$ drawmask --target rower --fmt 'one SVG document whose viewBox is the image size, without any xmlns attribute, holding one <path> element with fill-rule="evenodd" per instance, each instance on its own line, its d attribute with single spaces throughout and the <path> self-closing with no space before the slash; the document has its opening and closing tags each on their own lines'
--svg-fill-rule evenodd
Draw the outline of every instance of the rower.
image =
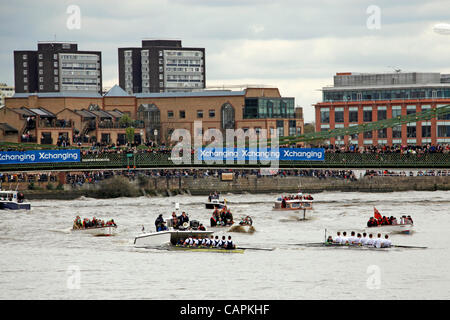
<svg viewBox="0 0 450 320">
<path fill-rule="evenodd" d="M 192 236 L 190 236 L 184 241 L 183 246 L 189 246 L 193 245 L 193 240 Z"/>
<path fill-rule="evenodd" d="M 329 236 L 328 237 L 326 242 L 328 243 L 326 244 L 330 244 L 333 243 L 333 239 L 331 235 Z"/>
<path fill-rule="evenodd" d="M 223 246 L 227 249 L 235 249 L 235 244 L 234 246 L 232 239 L 231 241 L 231 236 L 228 236 L 228 240 L 225 242 L 225 246 Z"/>
<path fill-rule="evenodd" d="M 384 238 L 381 242 L 381 247 L 386 248 L 387 248 L 391 247 L 392 243 L 391 240 L 387 239 L 389 238 L 388 235 L 385 235 L 385 240 Z"/>
<path fill-rule="evenodd" d="M 333 242 L 337 244 L 341 244 L 342 239 L 341 234 L 338 230 L 337 235 L 334 240 Z"/>
<path fill-rule="evenodd" d="M 375 239 L 373 239 L 373 235 L 370 233 L 368 238 L 365 244 L 367 246 L 374 246 L 374 243 Z"/>
<path fill-rule="evenodd" d="M 198 247 L 199 243 L 199 241 L 195 235 L 193 238 L 193 245 L 194 247 Z"/>
<path fill-rule="evenodd" d="M 409 224 L 413 224 L 413 221 L 410 215 L 407 216 L 408 222 Z"/>
<path fill-rule="evenodd" d="M 374 242 L 374 247 L 379 248 L 381 247 L 382 237 L 381 239 L 381 235 L 382 234 L 378 233 L 377 237 Z"/>
<path fill-rule="evenodd" d="M 214 242 L 213 245 L 216 246 L 219 244 L 219 240 L 220 241 L 218 236 L 215 236 Z"/>
<path fill-rule="evenodd" d="M 362 234 L 358 233 L 355 242 L 354 240 L 354 244 L 361 245 L 361 235 Z"/>
<path fill-rule="evenodd" d="M 349 240 L 347 236 L 346 230 L 345 232 L 344 230 L 343 235 L 341 239 L 341 244 L 348 244 Z"/>
<path fill-rule="evenodd" d="M 360 242 L 362 246 L 363 245 L 367 245 L 366 244 L 368 240 L 367 233 L 364 232 Z"/>
<path fill-rule="evenodd" d="M 352 230 L 351 235 L 348 239 L 349 244 L 353 244 L 355 243 L 357 239 L 355 235 L 355 232 L 353 231 Z"/>
</svg>

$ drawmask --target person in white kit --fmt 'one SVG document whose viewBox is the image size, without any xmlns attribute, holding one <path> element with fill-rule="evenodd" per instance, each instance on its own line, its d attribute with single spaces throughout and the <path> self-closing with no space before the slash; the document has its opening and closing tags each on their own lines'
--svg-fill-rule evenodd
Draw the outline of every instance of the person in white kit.
<svg viewBox="0 0 450 320">
<path fill-rule="evenodd" d="M 338 235 L 334 238 L 333 243 L 340 244 L 341 244 L 342 239 L 341 234 L 338 230 L 337 234 Z"/>
<path fill-rule="evenodd" d="M 357 239 L 355 235 L 355 233 L 356 232 L 352 231 L 350 237 L 348 238 L 348 242 L 349 244 L 353 244 L 355 243 Z"/>
<path fill-rule="evenodd" d="M 392 243 L 390 239 L 387 238 L 389 238 L 388 235 L 385 235 L 385 239 L 383 239 L 381 243 L 381 247 L 386 248 L 387 248 L 391 247 Z"/>
<path fill-rule="evenodd" d="M 194 241 L 193 243 L 193 239 L 192 236 L 190 236 L 184 241 L 183 245 L 185 246 L 189 246 L 193 245 Z"/>
<path fill-rule="evenodd" d="M 375 239 L 374 239 L 372 234 L 369 234 L 368 240 L 366 242 L 366 246 L 374 246 Z"/>
<path fill-rule="evenodd" d="M 367 233 L 364 232 L 362 237 L 360 243 L 362 246 L 366 245 L 366 244 L 368 240 Z"/>
<path fill-rule="evenodd" d="M 341 239 L 341 244 L 345 245 L 346 244 L 348 243 L 348 239 L 346 231 L 344 231 Z"/>
<path fill-rule="evenodd" d="M 381 235 L 382 234 L 378 233 L 377 237 L 374 242 L 374 247 L 379 248 L 381 248 L 381 244 L 383 240 L 381 237 Z"/>
<path fill-rule="evenodd" d="M 362 234 L 358 233 L 356 239 L 355 237 L 355 242 L 354 240 L 353 244 L 360 245 L 361 245 L 361 235 Z"/>
</svg>

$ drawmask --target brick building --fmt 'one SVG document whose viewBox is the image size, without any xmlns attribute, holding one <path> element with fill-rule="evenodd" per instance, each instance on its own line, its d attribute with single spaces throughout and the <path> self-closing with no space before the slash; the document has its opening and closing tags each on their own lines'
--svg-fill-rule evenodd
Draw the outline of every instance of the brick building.
<svg viewBox="0 0 450 320">
<path fill-rule="evenodd" d="M 404 73 L 399 72 L 382 74 L 337 73 L 334 77 L 334 85 L 322 88 L 323 96 L 322 102 L 317 103 L 315 107 L 316 131 L 323 131 L 394 118 L 398 116 L 419 112 L 450 104 L 450 75 L 435 73 Z M 395 127 L 367 132 L 350 136 L 332 138 L 326 143 L 338 145 L 358 144 L 359 146 L 368 145 L 414 145 L 450 143 L 450 114 L 426 121 L 401 125 Z"/>
<path fill-rule="evenodd" d="M 269 137 L 273 135 L 284 136 L 302 134 L 304 125 L 301 108 L 294 108 L 294 98 L 282 97 L 277 88 L 249 88 L 237 91 L 226 90 L 216 91 L 145 93 L 130 95 L 118 86 L 115 86 L 104 95 L 93 93 L 39 93 L 35 94 L 17 93 L 11 98 L 6 99 L 6 107 L 0 110 L 1 123 L 8 126 L 8 135 L 0 133 L 0 141 L 28 141 L 46 144 L 55 144 L 62 138 L 71 144 L 79 142 L 85 144 L 100 140 L 105 143 L 125 144 L 125 128 L 132 125 L 135 129 L 135 141 L 139 143 L 150 141 L 161 143 L 168 143 L 172 132 L 176 129 L 184 128 L 190 131 L 192 137 L 200 134 L 208 129 L 253 129 L 257 132 L 262 129 L 267 129 Z M 202 121 L 202 132 L 194 132 L 194 121 Z M 133 121 L 126 125 L 119 120 L 126 115 Z"/>
</svg>

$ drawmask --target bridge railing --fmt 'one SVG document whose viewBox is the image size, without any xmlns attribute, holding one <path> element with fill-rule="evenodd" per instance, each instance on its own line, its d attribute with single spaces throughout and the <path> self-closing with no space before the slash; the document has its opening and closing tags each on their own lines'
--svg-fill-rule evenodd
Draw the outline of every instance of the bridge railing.
<svg viewBox="0 0 450 320">
<path fill-rule="evenodd" d="M 117 168 L 146 168 L 169 167 L 250 167 L 270 167 L 270 164 L 251 163 L 247 160 L 244 164 L 236 162 L 229 163 L 224 161 L 222 164 L 210 164 L 203 162 L 196 164 L 194 161 L 194 155 L 190 156 L 191 163 L 179 163 L 175 162 L 170 153 L 138 153 L 134 154 L 118 153 L 97 154 L 92 154 L 82 155 L 80 162 L 60 163 L 13 164 L 0 166 L 0 172 L 5 171 L 30 171 L 53 170 L 61 169 L 77 171 L 81 170 Z M 284 168 L 450 168 L 450 153 L 444 153 L 409 154 L 391 153 L 382 154 L 368 153 L 325 153 L 325 161 L 279 161 L 279 167 Z"/>
</svg>

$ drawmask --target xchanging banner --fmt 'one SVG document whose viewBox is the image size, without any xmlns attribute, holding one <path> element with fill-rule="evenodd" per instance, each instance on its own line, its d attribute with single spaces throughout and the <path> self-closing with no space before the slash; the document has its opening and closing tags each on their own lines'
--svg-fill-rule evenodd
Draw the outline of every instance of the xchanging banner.
<svg viewBox="0 0 450 320">
<path fill-rule="evenodd" d="M 279 160 L 282 161 L 325 161 L 325 150 L 322 148 L 281 148 L 273 150 L 269 148 L 265 149 L 249 148 L 200 148 L 198 151 L 198 160 L 214 160 L 218 161 L 223 160 L 223 161 L 230 160 L 246 160 L 269 161 Z"/>
<path fill-rule="evenodd" d="M 80 149 L 68 149 L 66 150 L 44 150 L 18 151 L 6 151 L 0 152 L 0 165 L 5 164 L 22 164 L 43 163 L 47 162 L 51 163 L 66 162 L 80 162 Z"/>
</svg>

